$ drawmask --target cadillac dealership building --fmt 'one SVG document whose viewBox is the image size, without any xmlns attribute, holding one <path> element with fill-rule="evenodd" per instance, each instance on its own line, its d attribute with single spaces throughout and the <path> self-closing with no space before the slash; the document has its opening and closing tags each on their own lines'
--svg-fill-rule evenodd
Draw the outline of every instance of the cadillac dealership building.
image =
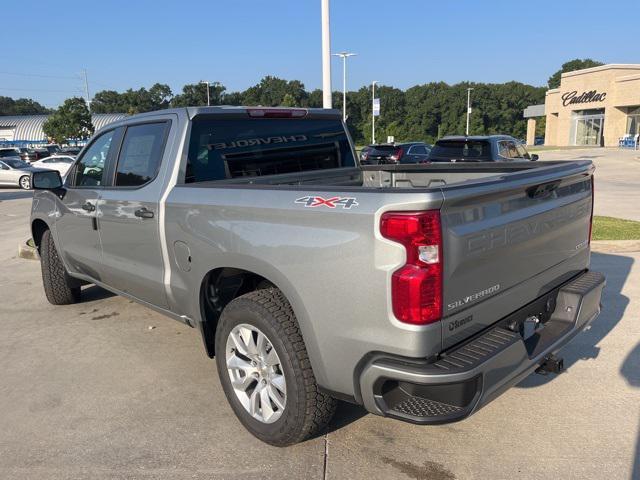
<svg viewBox="0 0 640 480">
<path fill-rule="evenodd" d="M 586 145 L 601 146 L 618 146 L 621 139 L 640 134 L 640 64 L 611 64 L 562 74 L 560 88 L 547 90 L 544 105 L 528 106 L 523 115 L 528 119 L 527 132 L 527 144 L 532 145 L 534 141 L 536 121 L 537 117 L 546 116 L 545 145 L 560 146 Z"/>
</svg>

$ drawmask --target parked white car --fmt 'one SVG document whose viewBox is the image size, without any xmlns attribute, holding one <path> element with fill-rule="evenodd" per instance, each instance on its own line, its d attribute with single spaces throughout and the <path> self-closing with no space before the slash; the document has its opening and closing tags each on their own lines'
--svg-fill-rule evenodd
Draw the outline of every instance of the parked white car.
<svg viewBox="0 0 640 480">
<path fill-rule="evenodd" d="M 44 168 L 39 168 L 29 164 L 18 158 L 0 158 L 0 185 L 11 186 L 18 186 L 23 189 L 31 189 L 31 173 L 44 170 Z"/>
<path fill-rule="evenodd" d="M 71 156 L 59 155 L 55 155 L 57 156 L 52 156 L 33 162 L 32 166 L 39 168 L 51 169 L 59 171 L 61 176 L 64 177 L 68 171 L 75 161 L 75 158 Z"/>
</svg>

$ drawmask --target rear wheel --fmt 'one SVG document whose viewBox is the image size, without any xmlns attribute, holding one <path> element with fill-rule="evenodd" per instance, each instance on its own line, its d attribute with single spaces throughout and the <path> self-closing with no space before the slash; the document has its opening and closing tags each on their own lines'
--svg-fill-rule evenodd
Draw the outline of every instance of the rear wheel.
<svg viewBox="0 0 640 480">
<path fill-rule="evenodd" d="M 31 188 L 30 176 L 26 175 L 23 176 L 19 178 L 19 186 L 23 189 L 27 190 Z"/>
<path fill-rule="evenodd" d="M 290 305 L 282 293 L 274 287 L 255 291 L 236 298 L 224 308 L 216 333 L 216 361 L 220 380 L 230 405 L 243 425 L 256 437 L 272 445 L 281 446 L 293 444 L 304 440 L 324 429 L 333 416 L 337 401 L 320 391 L 315 379 L 300 330 Z"/>
<path fill-rule="evenodd" d="M 54 305 L 62 305 L 71 304 L 79 302 L 81 294 L 81 288 L 77 284 L 78 282 L 69 276 L 59 256 L 52 237 L 50 230 L 46 230 L 42 236 L 40 246 L 41 266 L 44 290 L 48 301 Z"/>
</svg>

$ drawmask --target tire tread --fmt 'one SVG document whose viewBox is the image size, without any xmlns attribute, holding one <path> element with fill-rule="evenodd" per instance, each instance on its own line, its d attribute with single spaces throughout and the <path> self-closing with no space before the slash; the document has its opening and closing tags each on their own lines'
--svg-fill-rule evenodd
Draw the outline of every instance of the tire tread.
<svg viewBox="0 0 640 480">
<path fill-rule="evenodd" d="M 43 282 L 46 297 L 49 302 L 54 305 L 66 305 L 76 303 L 80 300 L 80 287 L 71 287 L 72 280 L 67 273 L 58 253 L 52 238 L 50 230 L 46 230 L 42 236 L 40 246 L 41 266 Z"/>
</svg>

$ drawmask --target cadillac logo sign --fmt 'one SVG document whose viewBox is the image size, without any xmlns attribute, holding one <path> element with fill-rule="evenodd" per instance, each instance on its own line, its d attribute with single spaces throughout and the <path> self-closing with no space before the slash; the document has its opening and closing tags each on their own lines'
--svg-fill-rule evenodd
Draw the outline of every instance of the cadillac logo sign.
<svg viewBox="0 0 640 480">
<path fill-rule="evenodd" d="M 578 96 L 577 91 L 567 92 L 562 95 L 563 106 L 567 107 L 566 106 L 574 104 L 578 104 L 594 102 L 600 102 L 605 100 L 607 94 L 604 92 L 600 93 L 595 90 L 590 90 L 592 91 L 584 92 Z"/>
</svg>

